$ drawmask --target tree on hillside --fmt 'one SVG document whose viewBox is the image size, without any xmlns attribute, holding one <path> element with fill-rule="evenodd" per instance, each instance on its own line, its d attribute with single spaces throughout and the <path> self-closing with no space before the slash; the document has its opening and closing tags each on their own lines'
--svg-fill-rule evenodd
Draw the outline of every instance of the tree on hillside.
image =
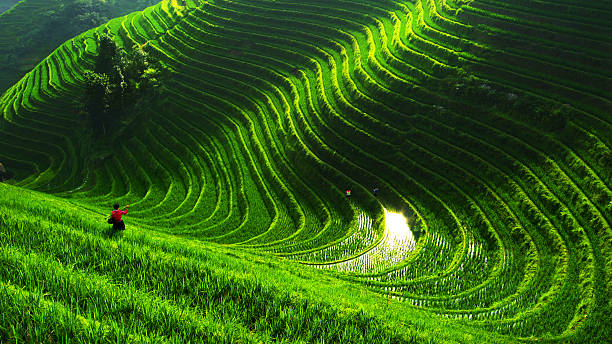
<svg viewBox="0 0 612 344">
<path fill-rule="evenodd" d="M 84 103 L 84 109 L 89 116 L 95 139 L 104 136 L 116 136 L 124 131 L 132 121 L 145 121 L 147 116 L 142 116 L 148 108 L 160 101 L 161 97 L 160 88 L 160 68 L 150 61 L 148 54 L 140 48 L 136 48 L 129 51 L 119 48 L 111 37 L 107 35 L 98 35 L 99 52 L 94 70 L 89 70 L 84 73 L 87 81 Z"/>
</svg>

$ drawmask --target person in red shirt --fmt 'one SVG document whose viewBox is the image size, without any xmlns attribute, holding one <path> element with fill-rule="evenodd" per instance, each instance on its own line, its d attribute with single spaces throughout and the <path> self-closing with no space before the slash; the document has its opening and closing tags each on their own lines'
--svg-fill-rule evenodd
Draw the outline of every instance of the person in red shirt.
<svg viewBox="0 0 612 344">
<path fill-rule="evenodd" d="M 127 214 L 129 210 L 129 206 L 130 205 L 126 206 L 126 210 L 119 210 L 119 205 L 120 204 L 116 203 L 113 205 L 114 209 L 111 213 L 111 217 L 113 221 L 113 229 L 118 230 L 125 230 L 125 225 L 122 219 L 122 215 Z"/>
</svg>

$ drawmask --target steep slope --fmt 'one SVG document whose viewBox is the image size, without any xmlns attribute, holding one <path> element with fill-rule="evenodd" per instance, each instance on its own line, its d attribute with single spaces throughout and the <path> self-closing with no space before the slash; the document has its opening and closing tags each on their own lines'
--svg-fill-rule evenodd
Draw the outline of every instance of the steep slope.
<svg viewBox="0 0 612 344">
<path fill-rule="evenodd" d="M 0 341 L 5 342 L 19 341 L 97 343 L 121 342 L 164 343 L 208 342 L 223 343 L 310 343 L 314 342 L 375 343 L 433 342 L 440 343 L 473 342 L 473 337 L 484 337 L 485 332 L 460 330 L 447 321 L 441 329 L 438 321 L 419 311 L 405 312 L 403 304 L 394 302 L 361 287 L 294 263 L 162 234 L 140 228 L 117 234 L 107 230 L 100 231 L 99 216 L 57 197 L 0 184 L 0 306 Z"/>
<path fill-rule="evenodd" d="M 82 208 L 101 213 L 115 200 L 130 204 L 139 231 L 154 231 L 279 255 L 314 267 L 340 271 L 335 275 L 401 301 L 402 309 L 417 309 L 448 318 L 470 331 L 490 331 L 510 340 L 547 339 L 596 342 L 610 337 L 612 210 L 610 184 L 612 173 L 610 68 L 610 25 L 605 19 L 612 7 L 603 3 L 521 1 L 518 6 L 495 1 L 312 1 L 308 2 L 239 0 L 206 2 L 172 0 L 117 19 L 66 42 L 0 98 L 3 114 L 0 138 L 0 160 L 16 174 L 15 185 L 57 195 Z M 97 50 L 94 32 L 110 32 L 122 46 L 141 45 L 171 71 L 165 85 L 167 97 L 162 108 L 149 109 L 149 119 L 117 144 L 112 157 L 91 161 L 76 106 L 83 93 L 83 72 L 92 66 Z M 417 241 L 391 234 L 385 209 L 404 212 Z M 354 190 L 350 200 L 342 194 L 346 186 Z M 369 191 L 376 186 L 382 190 L 377 198 Z"/>
</svg>

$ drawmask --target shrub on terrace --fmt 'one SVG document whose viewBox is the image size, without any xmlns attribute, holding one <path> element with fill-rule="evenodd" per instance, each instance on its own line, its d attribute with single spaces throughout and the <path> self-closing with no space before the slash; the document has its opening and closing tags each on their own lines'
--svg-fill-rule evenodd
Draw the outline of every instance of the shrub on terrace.
<svg viewBox="0 0 612 344">
<path fill-rule="evenodd" d="M 160 69 L 150 61 L 147 53 L 138 47 L 128 52 L 118 47 L 112 38 L 107 35 L 100 35 L 98 39 L 99 45 L 99 54 L 95 66 L 95 70 L 89 70 L 84 73 L 87 81 L 84 103 L 84 109 L 89 116 L 94 136 L 97 140 L 103 136 L 115 138 L 135 121 L 144 122 L 148 117 L 143 116 L 151 105 L 160 101 Z"/>
</svg>

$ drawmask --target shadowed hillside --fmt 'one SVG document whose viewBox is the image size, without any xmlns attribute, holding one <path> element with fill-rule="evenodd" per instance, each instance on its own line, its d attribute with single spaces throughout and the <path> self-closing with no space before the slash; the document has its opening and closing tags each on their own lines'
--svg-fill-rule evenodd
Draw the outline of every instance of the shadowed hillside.
<svg viewBox="0 0 612 344">
<path fill-rule="evenodd" d="M 34 67 L 40 61 L 65 41 L 84 31 L 105 23 L 110 19 L 150 6 L 159 1 L 153 0 L 23 0 L 19 1 L 4 0 L 0 2 L 0 13 L 10 8 L 12 9 L 0 16 L 0 92 L 4 92 Z"/>
<path fill-rule="evenodd" d="M 0 2 L 0 14 L 7 10 L 17 3 L 19 1 L 17 0 L 3 0 L 1 1 Z"/>
</svg>

